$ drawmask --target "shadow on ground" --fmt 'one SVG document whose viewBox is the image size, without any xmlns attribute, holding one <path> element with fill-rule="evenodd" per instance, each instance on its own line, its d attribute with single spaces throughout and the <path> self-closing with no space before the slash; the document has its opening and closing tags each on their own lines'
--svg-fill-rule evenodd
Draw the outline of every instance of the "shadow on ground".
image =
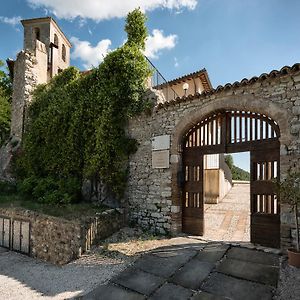
<svg viewBox="0 0 300 300">
<path fill-rule="evenodd" d="M 277 286 L 279 270 L 279 255 L 268 253 L 262 251 L 233 246 L 222 243 L 206 243 L 200 242 L 167 246 L 149 251 L 124 271 L 111 279 L 109 283 L 100 285 L 93 291 L 79 299 L 103 299 L 107 300 L 114 299 L 130 300 L 141 299 L 181 299 L 241 299 L 245 300 L 260 299 L 272 299 Z"/>
</svg>

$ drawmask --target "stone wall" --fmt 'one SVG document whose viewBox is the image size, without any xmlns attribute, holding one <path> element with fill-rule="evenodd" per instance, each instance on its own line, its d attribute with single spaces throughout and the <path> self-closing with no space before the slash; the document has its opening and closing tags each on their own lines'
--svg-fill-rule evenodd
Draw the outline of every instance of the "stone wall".
<svg viewBox="0 0 300 300">
<path fill-rule="evenodd" d="M 98 214 L 97 216 L 89 217 L 73 220 L 69 220 L 53 217 L 27 210 L 15 208 L 0 208 L 0 216 L 8 217 L 14 220 L 20 220 L 30 222 L 30 251 L 29 255 L 52 263 L 62 265 L 80 257 L 82 253 L 90 249 L 92 245 L 100 240 L 109 236 L 124 226 L 124 215 L 122 211 L 111 209 Z"/>
<path fill-rule="evenodd" d="M 12 98 L 12 110 L 11 131 L 11 135 L 13 135 L 20 138 L 22 136 L 23 128 L 23 123 L 26 105 L 31 102 L 31 95 L 33 90 L 36 86 L 37 82 L 37 78 L 34 70 L 36 62 L 36 58 L 31 52 L 25 51 L 21 51 L 18 55 L 14 67 L 13 93 Z"/>
<path fill-rule="evenodd" d="M 151 116 L 141 116 L 132 120 L 129 125 L 129 132 L 132 137 L 137 139 L 139 143 L 138 151 L 131 157 L 129 166 L 130 172 L 128 188 L 128 210 L 130 214 L 130 219 L 136 222 L 141 226 L 156 232 L 163 233 L 167 232 L 176 234 L 181 231 L 181 200 L 178 173 L 181 169 L 181 141 L 184 134 L 190 128 L 206 116 L 218 110 L 230 109 L 255 112 L 267 115 L 278 123 L 281 133 L 280 141 L 281 145 L 281 176 L 284 177 L 289 167 L 300 168 L 300 77 L 299 64 L 290 68 L 286 67 L 279 71 L 273 71 L 269 74 L 262 74 L 259 78 L 255 77 L 250 80 L 244 80 L 233 85 L 228 84 L 224 87 L 219 87 L 211 92 L 184 97 L 164 104 L 157 105 Z M 162 169 L 153 169 L 151 162 L 152 153 L 151 142 L 152 138 L 161 135 L 170 135 L 171 142 L 170 151 L 170 167 Z M 291 216 L 289 207 L 281 204 L 281 245 L 285 248 L 291 245 Z"/>
</svg>

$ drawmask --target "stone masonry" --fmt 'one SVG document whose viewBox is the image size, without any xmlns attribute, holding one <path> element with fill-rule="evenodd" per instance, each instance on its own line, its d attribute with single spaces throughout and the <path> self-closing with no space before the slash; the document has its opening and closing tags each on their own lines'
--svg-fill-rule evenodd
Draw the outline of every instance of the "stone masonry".
<svg viewBox="0 0 300 300">
<path fill-rule="evenodd" d="M 0 217 L 9 218 L 14 221 L 18 221 L 29 222 L 29 255 L 55 264 L 62 265 L 80 257 L 82 253 L 90 250 L 91 246 L 116 232 L 124 226 L 124 216 L 121 210 L 110 209 L 100 213 L 95 216 L 86 216 L 79 218 L 73 218 L 69 220 L 62 218 L 53 217 L 32 211 L 19 208 L 0 208 Z M 10 239 L 10 245 L 13 238 L 12 233 Z"/>
<path fill-rule="evenodd" d="M 129 132 L 132 137 L 137 139 L 139 146 L 138 150 L 130 159 L 130 172 L 128 190 L 128 207 L 130 218 L 141 226 L 160 233 L 181 233 L 181 192 L 178 182 L 178 173 L 181 169 L 181 140 L 185 133 L 194 125 L 205 117 L 217 111 L 227 109 L 241 111 L 249 111 L 264 114 L 274 120 L 279 126 L 281 134 L 280 138 L 281 148 L 280 161 L 281 177 L 285 176 L 289 168 L 300 169 L 300 64 L 296 64 L 292 67 L 285 67 L 278 71 L 273 71 L 268 74 L 263 74 L 259 77 L 254 77 L 250 80 L 244 79 L 233 84 L 227 84 L 209 92 L 182 97 L 163 104 L 157 104 L 151 116 L 144 115 L 132 120 L 129 125 Z M 152 169 L 152 155 L 151 140 L 154 136 L 170 135 L 170 168 Z M 290 206 L 281 204 L 281 244 L 283 248 L 289 247 L 292 242 L 291 232 L 293 221 Z"/>
</svg>

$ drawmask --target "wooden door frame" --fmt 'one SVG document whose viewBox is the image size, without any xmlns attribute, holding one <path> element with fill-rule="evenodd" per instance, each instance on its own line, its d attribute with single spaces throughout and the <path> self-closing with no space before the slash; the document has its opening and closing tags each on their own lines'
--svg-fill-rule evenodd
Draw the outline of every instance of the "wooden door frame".
<svg viewBox="0 0 300 300">
<path fill-rule="evenodd" d="M 280 132 L 277 123 L 265 115 L 244 111 L 225 110 L 216 112 L 204 118 L 187 131 L 183 138 L 182 149 L 183 149 L 182 154 L 183 160 L 182 168 L 185 168 L 184 161 L 187 149 L 194 152 L 203 157 L 207 154 L 232 153 L 254 151 L 258 149 L 267 149 L 274 146 L 276 143 L 276 147 L 280 148 L 280 141 L 279 143 Z M 201 141 L 201 130 L 205 125 L 207 129 L 207 136 L 203 138 L 206 142 Z M 183 189 L 182 191 L 181 203 L 182 211 L 182 225 L 184 221 Z M 219 118 L 219 121 L 216 121 L 220 126 L 212 124 L 212 121 Z M 210 128 L 213 133 L 208 137 Z M 221 137 L 213 137 L 213 134 L 219 135 Z M 204 206 L 204 198 L 202 194 L 203 208 Z M 238 121 L 240 125 L 236 125 Z M 204 231 L 204 227 L 200 231 Z M 204 223 L 204 216 L 203 218 L 203 225 Z M 204 167 L 202 171 L 204 173 Z M 204 183 L 202 180 L 202 186 Z"/>
</svg>

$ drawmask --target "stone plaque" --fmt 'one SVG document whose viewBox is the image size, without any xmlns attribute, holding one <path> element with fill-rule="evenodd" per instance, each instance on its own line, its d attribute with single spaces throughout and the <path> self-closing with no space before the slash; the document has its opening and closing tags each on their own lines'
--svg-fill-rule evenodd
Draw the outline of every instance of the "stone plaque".
<svg viewBox="0 0 300 300">
<path fill-rule="evenodd" d="M 169 150 L 161 150 L 157 151 L 153 151 L 152 154 L 152 168 L 169 168 Z"/>
<path fill-rule="evenodd" d="M 157 136 L 152 138 L 152 150 L 166 150 L 170 149 L 170 135 L 160 135 L 162 136 Z"/>
</svg>

